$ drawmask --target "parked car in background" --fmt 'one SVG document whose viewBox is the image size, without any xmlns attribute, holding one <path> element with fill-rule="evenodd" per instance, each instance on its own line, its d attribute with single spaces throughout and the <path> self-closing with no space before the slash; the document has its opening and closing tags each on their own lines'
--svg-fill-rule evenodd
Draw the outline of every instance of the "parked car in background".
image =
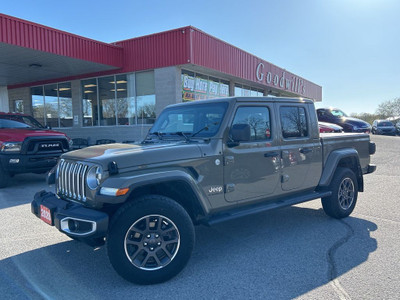
<svg viewBox="0 0 400 300">
<path fill-rule="evenodd" d="M 371 133 L 371 125 L 364 121 L 356 118 L 348 117 L 342 110 L 335 108 L 321 108 L 317 110 L 318 121 L 331 123 L 336 124 L 342 127 L 344 132 L 356 132 Z"/>
<path fill-rule="evenodd" d="M 318 122 L 319 128 L 319 132 L 322 133 L 338 133 L 343 132 L 343 128 L 340 126 L 335 124 L 323 122 Z"/>
<path fill-rule="evenodd" d="M 63 133 L 51 130 L 43 126 L 35 119 L 31 116 L 23 114 L 13 113 L 6 113 L 0 112 L 0 188 L 6 187 L 11 176 L 20 173 L 45 173 L 55 166 L 60 155 L 70 150 L 70 146 L 71 140 Z"/>
<path fill-rule="evenodd" d="M 395 128 L 396 126 L 396 132 L 399 136 L 400 134 L 400 121 L 397 121 Z"/>
<path fill-rule="evenodd" d="M 371 129 L 372 134 L 389 135 L 396 135 L 396 128 L 391 121 L 387 120 L 374 120 L 372 126 L 372 131 Z"/>
</svg>

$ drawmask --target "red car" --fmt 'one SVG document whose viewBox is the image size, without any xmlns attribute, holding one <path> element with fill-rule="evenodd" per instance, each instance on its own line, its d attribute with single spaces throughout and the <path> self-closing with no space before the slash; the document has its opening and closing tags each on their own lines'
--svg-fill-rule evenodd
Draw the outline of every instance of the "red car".
<svg viewBox="0 0 400 300">
<path fill-rule="evenodd" d="M 63 133 L 47 129 L 31 116 L 22 114 L 12 113 L 4 113 L 0 112 L 0 188 L 7 187 L 10 176 L 20 173 L 44 173 L 50 170 L 57 162 L 58 157 L 63 153 L 70 150 L 70 139 Z"/>
<path fill-rule="evenodd" d="M 318 122 L 319 126 L 319 132 L 322 133 L 328 133 L 343 132 L 343 128 L 340 126 L 335 124 L 324 122 Z"/>
</svg>

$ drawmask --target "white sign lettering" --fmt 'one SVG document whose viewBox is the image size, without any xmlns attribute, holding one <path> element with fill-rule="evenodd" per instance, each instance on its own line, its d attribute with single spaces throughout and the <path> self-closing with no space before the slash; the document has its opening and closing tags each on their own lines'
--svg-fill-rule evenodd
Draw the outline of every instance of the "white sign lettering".
<svg viewBox="0 0 400 300">
<path fill-rule="evenodd" d="M 285 71 L 280 74 L 273 74 L 269 70 L 266 74 L 264 70 L 265 66 L 262 62 L 257 65 L 256 70 L 256 77 L 257 81 L 278 87 L 281 89 L 286 90 L 300 94 L 305 94 L 306 90 L 304 80 L 299 78 L 296 76 L 288 77 Z"/>
</svg>

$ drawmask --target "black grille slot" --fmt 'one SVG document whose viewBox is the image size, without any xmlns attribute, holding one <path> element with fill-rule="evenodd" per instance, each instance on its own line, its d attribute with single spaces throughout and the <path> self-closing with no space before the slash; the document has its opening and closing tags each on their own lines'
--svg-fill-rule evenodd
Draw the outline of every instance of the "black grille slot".
<svg viewBox="0 0 400 300">
<path fill-rule="evenodd" d="M 81 201 L 86 201 L 86 194 L 85 187 L 86 177 L 90 166 L 80 162 L 72 162 L 66 161 L 62 159 L 59 164 L 57 168 L 58 178 L 57 189 L 57 193 L 70 199 Z"/>
</svg>

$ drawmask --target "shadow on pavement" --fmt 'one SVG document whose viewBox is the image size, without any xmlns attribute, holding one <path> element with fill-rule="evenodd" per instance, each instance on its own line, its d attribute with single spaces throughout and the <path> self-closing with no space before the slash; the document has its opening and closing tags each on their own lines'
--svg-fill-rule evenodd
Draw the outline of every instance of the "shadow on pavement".
<svg viewBox="0 0 400 300">
<path fill-rule="evenodd" d="M 10 298 L 34 298 L 69 299 L 73 297 L 81 299 L 107 299 L 111 298 L 142 299 L 156 298 L 177 299 L 222 298 L 245 299 L 289 299 L 297 297 L 330 282 L 333 268 L 338 277 L 365 262 L 370 254 L 377 249 L 377 241 L 370 236 L 370 232 L 377 230 L 376 224 L 366 220 L 350 217 L 340 221 L 328 217 L 320 210 L 301 207 L 288 208 L 231 221 L 211 227 L 196 227 L 196 247 L 187 267 L 176 277 L 166 283 L 150 286 L 137 286 L 123 280 L 114 271 L 109 263 L 105 248 L 95 249 L 72 240 L 23 253 L 0 261 L 0 292 Z M 341 250 L 340 256 L 335 254 L 337 249 Z"/>
<path fill-rule="evenodd" d="M 49 187 L 46 182 L 46 174 L 19 174 L 12 177 L 8 187 L 0 189 L 0 209 L 5 208 L 16 206 L 32 202 L 35 193 L 43 189 L 50 190 L 54 190 L 54 187 L 52 188 Z"/>
</svg>

